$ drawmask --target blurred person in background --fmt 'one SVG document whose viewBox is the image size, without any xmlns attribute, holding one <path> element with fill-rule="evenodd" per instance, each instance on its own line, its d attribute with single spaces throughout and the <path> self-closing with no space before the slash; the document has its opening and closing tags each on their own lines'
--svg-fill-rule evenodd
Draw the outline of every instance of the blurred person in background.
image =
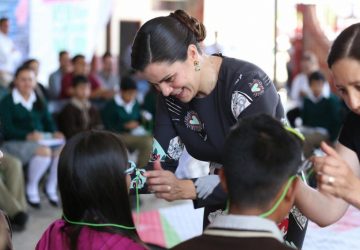
<svg viewBox="0 0 360 250">
<path fill-rule="evenodd" d="M 319 70 L 319 66 L 318 59 L 314 53 L 310 51 L 305 51 L 301 59 L 301 68 L 302 72 L 301 72 L 295 76 L 292 82 L 290 91 L 289 95 L 290 99 L 293 103 L 293 108 L 287 112 L 287 117 L 291 126 L 295 127 L 296 126 L 295 122 L 296 118 L 300 116 L 300 110 L 303 105 L 303 101 L 305 97 L 311 95 L 311 90 L 309 84 L 309 78 L 310 74 L 314 72 Z M 326 82 L 323 89 L 323 96 L 327 98 L 330 94 L 330 88 L 328 83 Z"/>
<path fill-rule="evenodd" d="M 59 67 L 55 72 L 51 73 L 50 77 L 49 78 L 49 83 L 48 87 L 49 97 L 52 100 L 56 100 L 60 98 L 61 88 L 61 83 L 63 76 L 71 71 L 71 63 L 69 53 L 66 51 L 60 51 L 58 56 L 59 62 Z"/>
<path fill-rule="evenodd" d="M 101 82 L 101 86 L 105 89 L 109 90 L 109 96 L 112 92 L 113 96 L 119 89 L 119 79 L 120 81 L 119 75 L 117 75 L 114 71 L 114 61 L 112 56 L 110 52 L 105 52 L 103 56 L 102 57 L 102 66 L 101 71 L 98 72 L 98 78 L 99 78 Z"/>
<path fill-rule="evenodd" d="M 141 107 L 136 99 L 137 91 L 136 82 L 130 77 L 125 76 L 121 79 L 120 86 L 120 92 L 114 96 L 112 100 L 108 101 L 102 111 L 102 119 L 106 130 L 108 130 L 119 133 L 126 146 L 131 152 L 137 150 L 139 151 L 138 155 L 137 164 L 140 167 L 144 167 L 148 162 L 152 147 L 152 138 L 142 125 L 142 120 Z"/>
<path fill-rule="evenodd" d="M 27 67 L 22 66 L 16 70 L 14 81 L 14 86 L 13 91 L 1 100 L 0 107 L 0 117 L 1 125 L 5 140 L 3 146 L 3 150 L 13 155 L 21 160 L 22 164 L 28 164 L 27 174 L 26 193 L 27 200 L 30 205 L 35 208 L 40 208 L 39 182 L 49 168 L 50 170 L 44 189 L 46 195 L 51 205 L 58 206 L 59 200 L 57 194 L 57 168 L 58 156 L 61 150 L 62 139 L 64 138 L 63 134 L 57 131 L 54 120 L 48 111 L 46 103 L 35 93 L 36 79 L 34 71 Z M 49 146 L 46 142 L 50 139 L 59 139 L 59 144 Z"/>
<path fill-rule="evenodd" d="M 93 129 L 103 129 L 100 113 L 91 103 L 89 99 L 91 94 L 91 86 L 89 80 L 84 76 L 74 76 L 72 87 L 74 91 L 72 97 L 59 114 L 57 119 L 60 131 L 64 133 L 65 137 L 68 139 L 78 133 L 82 131 Z"/>
<path fill-rule="evenodd" d="M 20 64 L 21 57 L 21 53 L 18 51 L 9 35 L 10 22 L 8 18 L 2 17 L 0 20 L 0 87 L 7 88 L 13 79 L 13 75 L 16 69 Z"/>
</svg>

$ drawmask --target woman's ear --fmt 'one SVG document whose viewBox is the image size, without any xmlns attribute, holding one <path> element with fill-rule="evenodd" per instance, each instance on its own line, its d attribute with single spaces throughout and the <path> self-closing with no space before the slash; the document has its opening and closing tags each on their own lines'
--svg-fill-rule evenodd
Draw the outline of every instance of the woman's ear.
<svg viewBox="0 0 360 250">
<path fill-rule="evenodd" d="M 228 192 L 226 179 L 224 171 L 224 170 L 223 166 L 220 170 L 219 168 L 219 172 L 218 172 L 220 179 L 221 186 L 226 193 Z"/>
<path fill-rule="evenodd" d="M 188 47 L 187 55 L 188 57 L 191 61 L 196 61 L 194 60 L 198 61 L 199 59 L 199 53 L 196 46 L 194 44 L 190 44 Z"/>
</svg>

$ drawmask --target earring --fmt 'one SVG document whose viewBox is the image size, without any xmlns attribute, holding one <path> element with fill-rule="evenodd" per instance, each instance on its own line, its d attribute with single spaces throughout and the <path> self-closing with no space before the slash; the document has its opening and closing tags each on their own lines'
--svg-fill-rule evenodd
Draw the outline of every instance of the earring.
<svg viewBox="0 0 360 250">
<path fill-rule="evenodd" d="M 200 66 L 199 61 L 194 61 L 194 65 L 195 71 L 200 71 Z"/>
</svg>

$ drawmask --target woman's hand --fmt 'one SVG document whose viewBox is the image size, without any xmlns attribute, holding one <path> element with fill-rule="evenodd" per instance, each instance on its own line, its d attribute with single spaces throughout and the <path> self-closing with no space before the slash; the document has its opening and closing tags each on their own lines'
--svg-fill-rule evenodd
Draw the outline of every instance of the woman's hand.
<svg viewBox="0 0 360 250">
<path fill-rule="evenodd" d="M 159 161 L 154 161 L 154 171 L 148 171 L 144 174 L 147 178 L 147 183 L 150 191 L 155 193 L 156 197 L 164 199 L 168 201 L 171 201 L 183 199 L 196 199 L 196 192 L 194 184 L 191 180 L 181 180 L 177 179 L 175 175 L 171 171 L 163 170 Z"/>
<path fill-rule="evenodd" d="M 314 157 L 313 159 L 315 170 L 317 174 L 318 187 L 321 192 L 327 193 L 343 199 L 349 203 L 355 205 L 359 202 L 360 198 L 360 181 L 350 167 L 335 150 L 325 143 L 324 142 L 321 144 L 321 148 L 327 155 L 323 157 Z"/>
</svg>

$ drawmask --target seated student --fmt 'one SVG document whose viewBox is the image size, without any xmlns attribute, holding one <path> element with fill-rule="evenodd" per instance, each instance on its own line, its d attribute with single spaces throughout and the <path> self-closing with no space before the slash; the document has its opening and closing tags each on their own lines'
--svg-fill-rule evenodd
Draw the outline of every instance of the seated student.
<svg viewBox="0 0 360 250">
<path fill-rule="evenodd" d="M 58 155 L 60 151 L 60 145 L 51 147 L 43 144 L 46 138 L 54 138 L 63 139 L 63 134 L 56 131 L 56 126 L 51 116 L 48 111 L 46 103 L 35 93 L 34 89 L 36 85 L 35 74 L 30 68 L 25 67 L 21 67 L 15 72 L 14 89 L 0 102 L 0 119 L 5 141 L 3 144 L 3 151 L 9 153 L 20 159 L 23 165 L 28 164 L 26 191 L 28 203 L 35 208 L 40 208 L 40 197 L 38 188 L 40 180 L 47 170 L 50 168 L 50 172 L 45 187 L 45 194 L 53 206 L 58 206 L 57 185 L 57 167 Z"/>
<path fill-rule="evenodd" d="M 64 134 L 67 139 L 71 137 L 79 132 L 86 130 L 93 129 L 100 129 L 103 127 L 99 111 L 92 105 L 89 99 L 91 92 L 91 86 L 89 80 L 84 76 L 75 76 L 72 83 L 73 95 L 69 102 L 62 110 L 58 116 L 57 120 L 59 126 L 59 130 L 64 133 Z"/>
<path fill-rule="evenodd" d="M 48 91 L 44 86 L 43 84 L 37 81 L 37 79 L 39 71 L 40 63 L 37 59 L 31 58 L 27 60 L 23 63 L 24 68 L 25 67 L 27 67 L 33 70 L 34 71 L 37 83 L 35 89 L 35 91 L 39 98 L 40 98 L 44 101 L 48 101 L 49 97 L 49 95 Z"/>
<path fill-rule="evenodd" d="M 146 249 L 145 245 L 140 240 L 133 223 L 128 194 L 128 188 L 130 184 L 130 177 L 125 172 L 129 167 L 126 148 L 118 135 L 105 131 L 84 131 L 69 139 L 61 152 L 58 170 L 59 187 L 63 210 L 63 216 L 51 224 L 42 236 L 36 247 L 37 250 L 50 250 L 75 249 L 79 250 L 112 249 L 127 249 L 131 250 Z"/>
<path fill-rule="evenodd" d="M 4 153 L 3 158 L 0 157 L 0 209 L 4 210 L 10 218 L 10 220 L 13 230 L 22 231 L 25 227 L 26 223 L 28 219 L 28 215 L 26 212 L 27 208 L 26 204 L 24 186 L 24 178 L 22 165 L 20 161 L 16 158 L 10 155 L 11 154 Z"/>
<path fill-rule="evenodd" d="M 306 157 L 309 157 L 314 149 L 320 146 L 321 141 L 327 141 L 330 143 L 334 142 L 337 138 L 341 125 L 341 103 L 338 97 L 331 93 L 327 98 L 323 93 L 326 82 L 325 76 L 319 71 L 317 71 L 310 74 L 309 78 L 310 92 L 304 99 L 303 107 L 301 109 L 302 126 L 299 130 L 305 135 L 304 152 Z"/>
<path fill-rule="evenodd" d="M 89 73 L 88 66 L 85 59 L 85 55 L 78 54 L 72 58 L 71 63 L 72 61 L 73 71 L 64 75 L 62 79 L 61 86 L 60 98 L 63 99 L 72 97 L 73 93 L 72 80 L 75 76 L 82 75 L 86 76 L 91 84 L 91 90 L 92 88 L 91 97 L 92 99 L 103 98 L 107 99 L 112 98 L 113 94 L 109 91 L 101 87 L 101 84 L 95 74 Z"/>
<path fill-rule="evenodd" d="M 286 217 L 294 202 L 296 189 L 298 182 L 296 174 L 301 163 L 302 147 L 300 139 L 290 132 L 286 130 L 280 122 L 267 115 L 264 114 L 242 119 L 231 131 L 226 139 L 223 152 L 224 166 L 220 171 L 220 175 L 222 186 L 229 194 L 229 207 L 228 214 L 217 215 L 201 236 L 196 237 L 178 245 L 173 249 L 205 249 L 209 250 L 216 249 L 294 249 L 285 245 L 282 235 L 276 224 Z"/>
<path fill-rule="evenodd" d="M 3 250 L 11 250 L 13 249 L 12 242 L 12 232 L 9 219 L 5 213 L 1 210 L 0 211 L 0 249 Z"/>
<path fill-rule="evenodd" d="M 147 165 L 152 147 L 152 139 L 141 124 L 141 112 L 139 103 L 136 100 L 137 91 L 136 82 L 129 77 L 123 77 L 120 84 L 120 93 L 116 94 L 113 100 L 109 101 L 102 110 L 102 118 L 105 128 L 105 129 L 120 133 L 122 139 L 127 147 L 130 151 L 139 150 L 137 165 L 141 167 Z"/>
</svg>

